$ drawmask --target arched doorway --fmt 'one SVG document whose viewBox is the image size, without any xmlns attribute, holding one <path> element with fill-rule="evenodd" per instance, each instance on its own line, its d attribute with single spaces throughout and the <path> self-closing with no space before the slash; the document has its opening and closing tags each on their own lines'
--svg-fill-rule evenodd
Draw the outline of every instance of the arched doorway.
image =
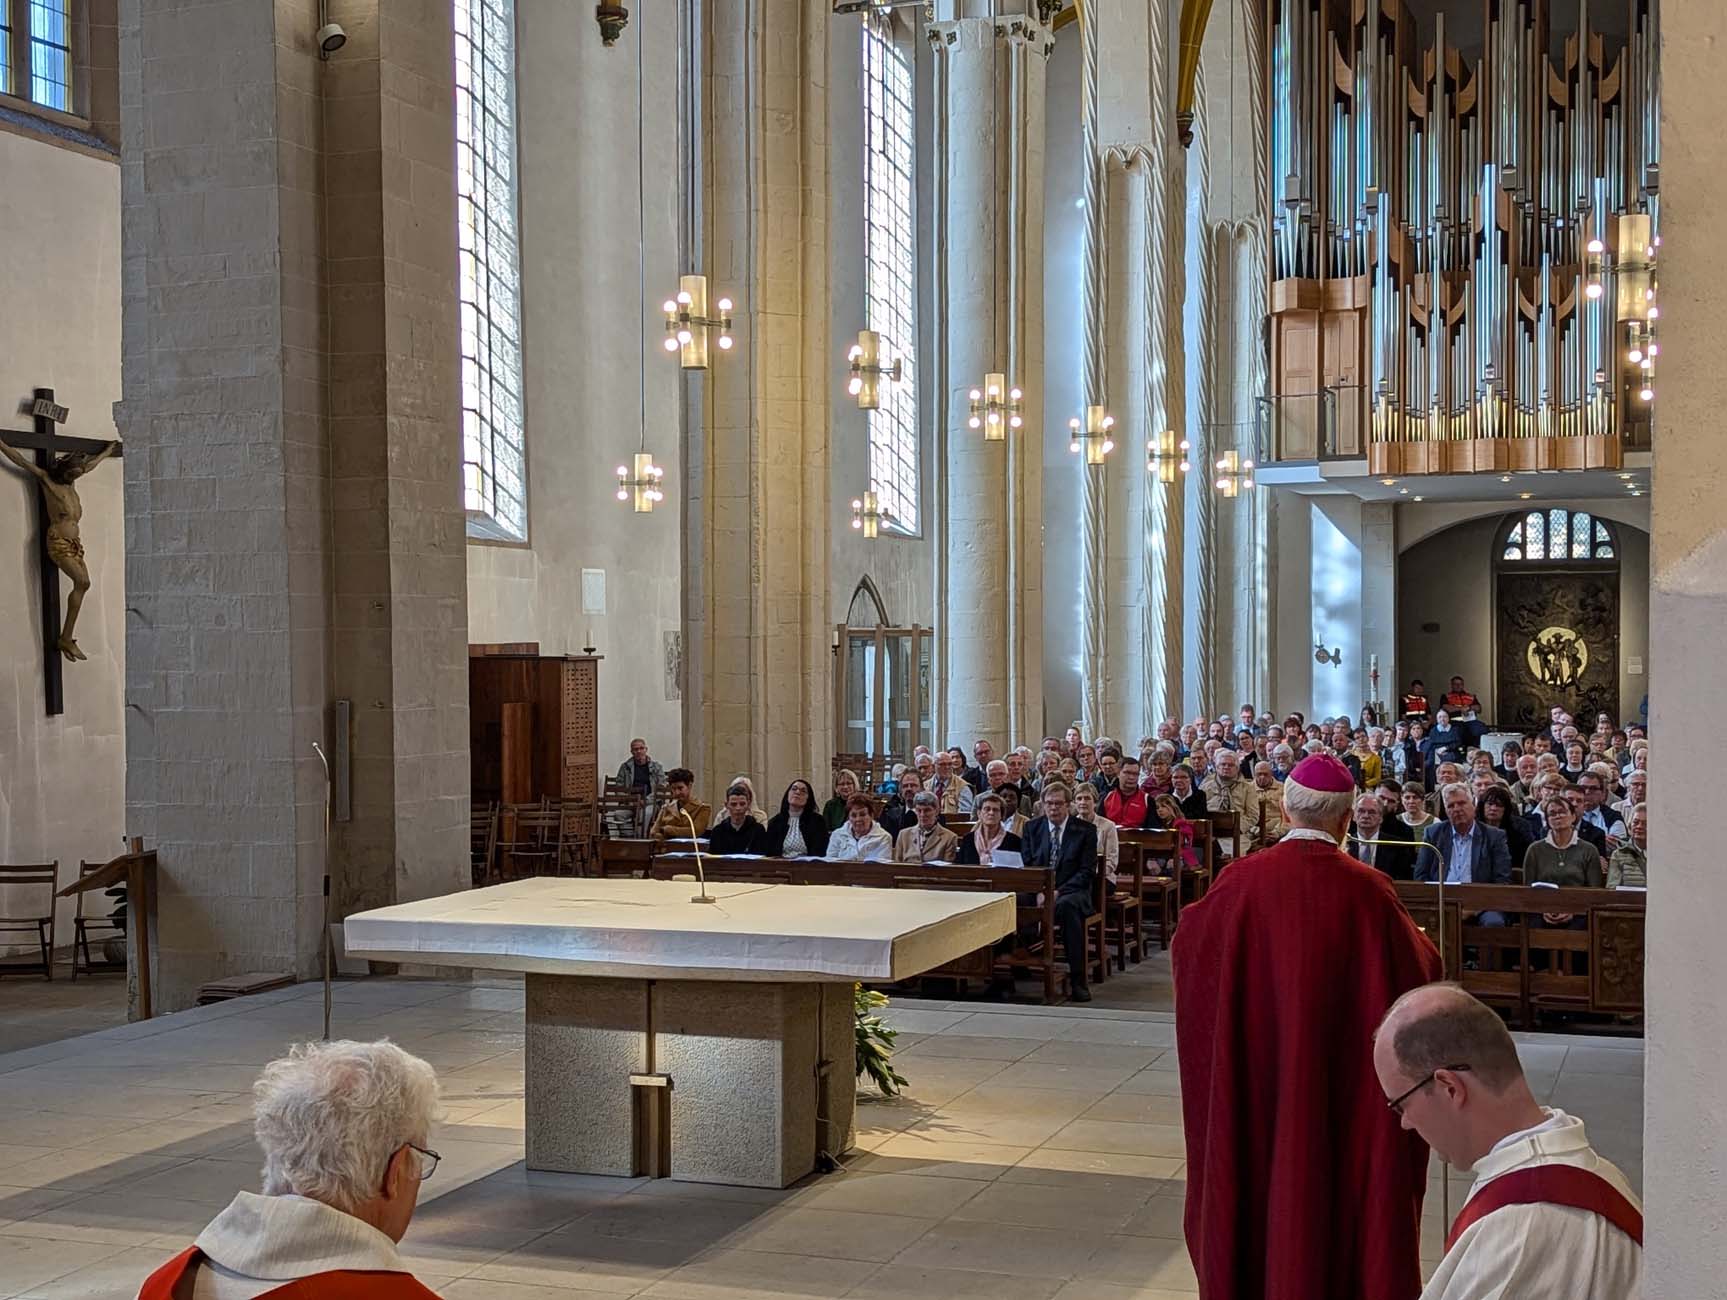
<svg viewBox="0 0 1727 1300">
<path fill-rule="evenodd" d="M 893 627 L 879 589 L 866 574 L 855 588 L 845 623 L 834 628 L 835 673 L 835 735 L 837 754 L 908 762 L 916 745 L 933 743 L 931 672 L 933 642 L 931 629 L 914 624 L 909 627 Z"/>
<path fill-rule="evenodd" d="M 1604 711 L 1616 720 L 1620 715 L 1620 544 L 1614 525 L 1585 511 L 1546 506 L 1506 515 L 1496 533 L 1493 554 L 1495 581 L 1495 669 L 1499 725 L 1533 729 L 1547 723 L 1550 707 L 1560 704 L 1578 720 Z"/>
</svg>

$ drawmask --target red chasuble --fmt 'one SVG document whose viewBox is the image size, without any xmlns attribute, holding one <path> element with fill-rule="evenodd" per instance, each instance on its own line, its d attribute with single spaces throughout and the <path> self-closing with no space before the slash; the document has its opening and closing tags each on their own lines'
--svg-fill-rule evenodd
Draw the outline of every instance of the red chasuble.
<svg viewBox="0 0 1727 1300">
<path fill-rule="evenodd" d="M 259 1300 L 438 1300 L 437 1294 L 406 1273 L 366 1271 L 331 1271 L 287 1282 L 260 1295 Z M 191 1294 L 190 1286 L 181 1287 L 182 1281 L 191 1277 L 204 1258 L 200 1250 L 192 1247 L 170 1260 L 145 1280 L 137 1300 L 176 1300 Z"/>
<path fill-rule="evenodd" d="M 1182 909 L 1172 953 L 1187 1162 L 1185 1234 L 1204 1300 L 1412 1300 L 1420 1293 L 1419 1232 L 1428 1148 L 1389 1111 L 1372 1067 L 1372 1033 L 1390 1004 L 1406 991 L 1442 977 L 1438 953 L 1401 907 L 1389 879 L 1323 841 L 1299 838 L 1253 854 L 1232 865 L 1200 901 Z"/>
</svg>

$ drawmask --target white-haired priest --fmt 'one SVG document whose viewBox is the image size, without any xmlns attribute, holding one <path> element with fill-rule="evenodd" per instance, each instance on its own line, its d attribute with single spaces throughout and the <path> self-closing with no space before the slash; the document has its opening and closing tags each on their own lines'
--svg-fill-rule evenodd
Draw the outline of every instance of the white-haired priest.
<svg viewBox="0 0 1727 1300">
<path fill-rule="evenodd" d="M 1397 997 L 1440 976 L 1439 954 L 1402 909 L 1389 878 L 1343 853 L 1356 788 L 1350 770 L 1330 755 L 1313 755 L 1296 765 L 1283 786 L 1289 830 L 1280 842 L 1231 864 L 1201 900 L 1185 909 L 1173 942 L 1176 1023 L 1188 1164 L 1185 1232 L 1201 1295 L 1237 1300 L 1273 1296 L 1415 1300 L 1421 1289 L 1418 1242 L 1428 1148 L 1388 1110 L 1364 1046 Z"/>
<path fill-rule="evenodd" d="M 254 1087 L 255 1134 L 264 1156 L 262 1195 L 243 1191 L 203 1229 L 192 1246 L 158 1269 L 143 1283 L 139 1300 L 434 1300 L 437 1295 L 411 1276 L 397 1248 L 414 1212 L 421 1183 L 435 1169 L 439 1156 L 427 1145 L 438 1102 L 438 1082 L 430 1065 L 387 1041 L 304 1043 L 266 1066 Z"/>
</svg>

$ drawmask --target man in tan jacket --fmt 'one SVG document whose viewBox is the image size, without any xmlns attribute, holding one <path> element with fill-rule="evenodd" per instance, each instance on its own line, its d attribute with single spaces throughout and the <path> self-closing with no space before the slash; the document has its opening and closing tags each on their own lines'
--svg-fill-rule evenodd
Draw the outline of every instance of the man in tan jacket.
<svg viewBox="0 0 1727 1300">
<path fill-rule="evenodd" d="M 714 819 L 711 807 L 692 796 L 693 774 L 689 769 L 680 767 L 666 773 L 667 789 L 667 801 L 661 808 L 650 831 L 650 838 L 661 844 L 670 839 L 698 837 L 704 836 Z"/>
<path fill-rule="evenodd" d="M 936 861 L 952 862 L 957 854 L 959 841 L 955 834 L 938 824 L 939 802 L 935 795 L 924 790 L 913 797 L 912 806 L 917 820 L 900 831 L 895 842 L 893 860 L 898 863 L 916 864 Z"/>
</svg>

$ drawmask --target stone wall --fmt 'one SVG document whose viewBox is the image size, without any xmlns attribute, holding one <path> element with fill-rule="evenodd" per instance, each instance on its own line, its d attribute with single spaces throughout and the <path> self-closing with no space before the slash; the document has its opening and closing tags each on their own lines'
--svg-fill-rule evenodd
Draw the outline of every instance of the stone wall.
<svg viewBox="0 0 1727 1300">
<path fill-rule="evenodd" d="M 9 466 L 0 466 L 0 680 L 0 862 L 60 861 L 63 880 L 71 880 L 81 858 L 105 861 L 120 851 L 124 828 L 123 681 L 125 604 L 121 465 L 103 465 L 78 484 L 84 508 L 83 540 L 93 583 L 75 632 L 88 661 L 64 666 L 65 713 L 51 718 L 45 712 L 34 486 Z M 0 318 L 0 428 L 30 428 L 30 418 L 17 411 L 36 387 L 52 387 L 72 416 L 60 432 L 72 436 L 114 438 L 111 405 L 120 393 L 119 168 L 116 161 L 72 151 L 25 134 L 0 131 L 0 248 L 12 250 L 0 260 L 0 300 L 14 306 Z M 72 903 L 60 904 L 60 941 L 69 943 Z"/>
</svg>

